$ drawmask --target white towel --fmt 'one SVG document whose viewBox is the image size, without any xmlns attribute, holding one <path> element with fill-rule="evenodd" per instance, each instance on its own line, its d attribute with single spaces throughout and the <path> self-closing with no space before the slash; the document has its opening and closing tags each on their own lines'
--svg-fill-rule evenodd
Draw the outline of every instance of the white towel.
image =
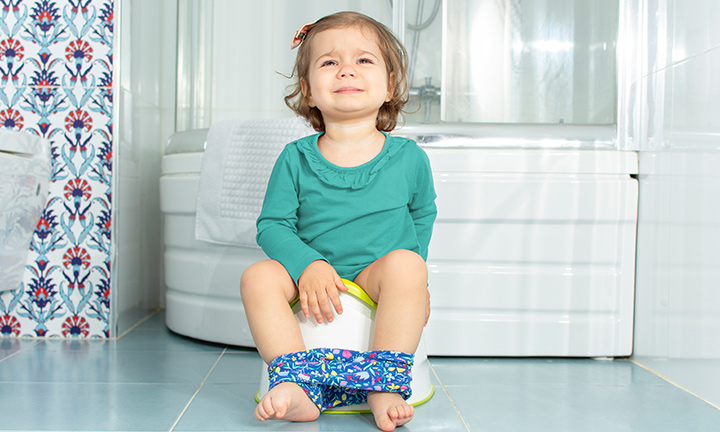
<svg viewBox="0 0 720 432">
<path fill-rule="evenodd" d="M 283 119 L 242 121 L 225 121 L 213 125 L 208 132 L 206 149 L 203 158 L 198 193 L 196 223 L 196 239 L 219 244 L 257 247 L 256 240 L 256 221 L 260 213 L 269 177 L 277 157 L 288 143 L 316 132 L 301 119 L 296 117 Z"/>
</svg>

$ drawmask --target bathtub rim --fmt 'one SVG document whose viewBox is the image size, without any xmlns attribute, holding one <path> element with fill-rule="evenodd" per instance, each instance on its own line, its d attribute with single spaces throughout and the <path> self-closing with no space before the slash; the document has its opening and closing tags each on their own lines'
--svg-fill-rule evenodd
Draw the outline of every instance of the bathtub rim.
<svg viewBox="0 0 720 432">
<path fill-rule="evenodd" d="M 511 124 L 493 123 L 435 123 L 431 124 L 405 124 L 392 131 L 389 135 L 405 137 L 413 140 L 423 147 L 432 148 L 540 149 L 612 150 L 619 150 L 616 125 L 536 124 L 515 123 Z M 194 152 L 203 152 L 206 145 L 205 141 L 209 128 L 200 128 L 175 133 L 167 141 L 164 152 L 165 155 Z"/>
</svg>

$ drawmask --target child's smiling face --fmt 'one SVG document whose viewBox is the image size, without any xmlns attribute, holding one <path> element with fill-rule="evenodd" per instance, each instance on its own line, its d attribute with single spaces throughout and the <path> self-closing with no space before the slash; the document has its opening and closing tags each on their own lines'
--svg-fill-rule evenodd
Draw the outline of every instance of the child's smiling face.
<svg viewBox="0 0 720 432">
<path fill-rule="evenodd" d="M 365 119 L 375 120 L 379 108 L 392 97 L 392 89 L 384 58 L 373 34 L 358 27 L 350 27 L 325 30 L 315 35 L 312 41 L 310 62 L 307 82 L 302 81 L 303 91 L 309 105 L 319 109 L 326 123 Z"/>
</svg>

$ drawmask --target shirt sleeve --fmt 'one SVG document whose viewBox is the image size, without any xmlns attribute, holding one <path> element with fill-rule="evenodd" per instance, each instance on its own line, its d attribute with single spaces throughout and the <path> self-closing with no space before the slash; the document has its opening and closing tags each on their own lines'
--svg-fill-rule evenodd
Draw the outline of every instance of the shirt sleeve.
<svg viewBox="0 0 720 432">
<path fill-rule="evenodd" d="M 433 225 L 437 215 L 437 210 L 435 202 L 436 195 L 429 160 L 426 154 L 422 149 L 419 148 L 419 154 L 418 161 L 416 165 L 416 188 L 412 196 L 409 206 L 410 214 L 414 222 L 416 232 L 420 248 L 420 255 L 427 261 L 428 249 L 433 229 Z"/>
<path fill-rule="evenodd" d="M 299 206 L 297 187 L 292 171 L 291 157 L 287 146 L 276 162 L 269 180 L 261 213 L 257 221 L 257 232 L 256 241 L 268 257 L 281 263 L 288 272 L 296 284 L 301 274 L 309 264 L 316 260 L 325 259 L 321 254 L 304 243 L 298 235 L 297 228 L 297 213 Z"/>
</svg>

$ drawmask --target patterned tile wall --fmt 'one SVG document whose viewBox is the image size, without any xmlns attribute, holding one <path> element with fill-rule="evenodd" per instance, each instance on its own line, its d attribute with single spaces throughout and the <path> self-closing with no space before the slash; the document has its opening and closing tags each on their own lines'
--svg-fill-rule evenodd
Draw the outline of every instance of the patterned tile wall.
<svg viewBox="0 0 720 432">
<path fill-rule="evenodd" d="M 42 136 L 50 141 L 53 171 L 47 205 L 32 239 L 26 272 L 20 290 L 0 292 L 0 337 L 63 337 L 102 338 L 110 336 L 110 271 L 111 267 L 113 92 L 112 88 L 114 5 L 112 0 L 0 0 L 0 127 Z"/>
</svg>

